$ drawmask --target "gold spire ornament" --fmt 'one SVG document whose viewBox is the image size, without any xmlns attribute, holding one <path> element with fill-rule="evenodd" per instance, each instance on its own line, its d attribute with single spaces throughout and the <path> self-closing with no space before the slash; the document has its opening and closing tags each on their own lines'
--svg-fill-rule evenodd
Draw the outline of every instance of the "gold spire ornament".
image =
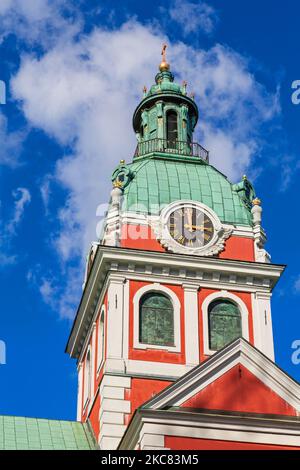
<svg viewBox="0 0 300 470">
<path fill-rule="evenodd" d="M 167 44 L 163 44 L 161 55 L 162 55 L 162 61 L 159 67 L 160 72 L 168 71 L 170 67 L 170 66 L 167 62 L 166 56 L 166 52 Z"/>
</svg>

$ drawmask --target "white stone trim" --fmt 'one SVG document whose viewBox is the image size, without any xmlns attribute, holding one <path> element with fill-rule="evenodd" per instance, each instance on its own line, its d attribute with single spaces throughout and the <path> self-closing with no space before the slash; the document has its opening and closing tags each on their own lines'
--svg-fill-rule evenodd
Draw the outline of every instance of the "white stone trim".
<svg viewBox="0 0 300 470">
<path fill-rule="evenodd" d="M 161 450 L 165 449 L 164 442 L 165 439 L 163 434 L 151 433 L 143 432 L 142 434 L 141 432 L 140 443 L 140 450 L 144 450 L 161 449 Z M 152 432 L 153 428 L 149 430 Z"/>
<path fill-rule="evenodd" d="M 125 390 L 131 387 L 131 378 L 127 377 L 108 375 L 104 375 L 100 385 L 99 394 L 100 392 L 100 407 L 99 414 L 100 432 L 98 440 L 100 449 L 105 450 L 112 450 L 116 449 L 126 429 L 125 420 L 125 415 L 131 412 L 131 403 L 129 400 L 125 400 Z"/>
<path fill-rule="evenodd" d="M 107 339 L 106 343 L 107 347 L 106 356 L 107 360 L 115 360 L 118 362 L 122 360 L 123 348 L 123 313 L 124 291 L 124 284 L 125 278 L 117 274 L 111 274 L 109 279 L 108 292 L 108 305 L 106 317 L 107 319 Z"/>
<path fill-rule="evenodd" d="M 149 225 L 148 220 L 148 215 L 146 215 L 128 211 L 123 213 L 122 214 L 122 224 L 144 225 L 145 226 Z M 223 224 L 225 226 L 232 229 L 232 235 L 240 236 L 242 237 L 253 238 L 253 228 L 250 226 Z M 157 215 L 151 218 L 159 220 L 161 216 Z"/>
<path fill-rule="evenodd" d="M 133 328 L 134 329 L 133 346 L 136 349 L 147 349 L 166 350 L 172 352 L 181 352 L 181 341 L 180 318 L 181 307 L 180 302 L 176 294 L 170 289 L 165 286 L 158 283 L 152 283 L 154 284 L 147 285 L 139 289 L 134 296 L 133 301 L 133 307 L 134 311 L 133 320 L 134 323 Z M 140 306 L 140 300 L 144 294 L 148 293 L 151 292 L 159 292 L 164 294 L 168 296 L 172 302 L 173 306 L 174 318 L 174 346 L 168 346 L 145 344 L 140 342 L 139 337 L 139 328 Z"/>
<path fill-rule="evenodd" d="M 84 364 L 84 371 L 83 402 L 83 409 L 85 412 L 91 399 L 91 394 L 92 372 L 92 360 L 93 362 L 91 347 L 89 344 L 86 354 Z M 89 358 L 89 362 L 87 365 L 88 356 Z"/>
<path fill-rule="evenodd" d="M 92 328 L 92 332 L 91 351 L 91 361 L 92 359 L 91 366 L 91 389 L 90 394 L 91 400 L 94 396 L 95 392 L 95 378 L 97 365 L 96 364 L 96 322 L 94 322 Z"/>
<path fill-rule="evenodd" d="M 77 402 L 77 421 L 81 421 L 82 412 L 83 400 L 83 364 L 81 363 L 79 363 L 78 368 L 78 383 Z"/>
<path fill-rule="evenodd" d="M 257 292 L 252 294 L 253 329 L 254 331 L 254 345 L 264 353 L 268 357 L 273 361 L 275 357 L 274 352 L 273 329 L 272 326 L 271 303 L 271 293 L 261 293 Z"/>
<path fill-rule="evenodd" d="M 125 360 L 128 359 L 129 349 L 129 319 L 130 297 L 130 283 L 129 279 L 125 279 L 124 289 L 124 293 L 123 314 L 123 357 Z"/>
<path fill-rule="evenodd" d="M 126 363 L 126 370 L 128 374 L 135 375 L 146 378 L 157 377 L 161 377 L 166 379 L 166 380 L 180 377 L 189 371 L 194 367 L 183 364 L 173 364 L 169 362 L 157 362 L 137 360 L 127 360 Z"/>
<path fill-rule="evenodd" d="M 199 286 L 192 284 L 182 284 L 184 291 L 184 312 L 185 346 L 185 350 L 186 364 L 189 366 L 194 366 L 198 365 L 200 361 L 199 352 L 199 319 L 198 298 L 198 294 Z"/>
<path fill-rule="evenodd" d="M 201 287 L 227 289 L 249 292 L 270 292 L 275 285 L 284 269 L 284 266 L 271 264 L 222 259 L 211 257 L 197 257 L 165 253 L 113 248 L 99 245 L 90 275 L 88 279 L 74 324 L 68 342 L 67 351 L 72 357 L 76 357 L 80 362 L 85 353 L 90 334 L 91 322 L 98 313 L 98 307 L 103 301 L 103 297 L 109 283 L 109 279 L 112 274 L 122 273 L 125 279 L 137 279 L 152 282 L 162 278 L 162 282 L 178 285 L 185 281 L 189 283 L 201 283 Z M 220 275 L 220 281 L 215 280 L 216 273 Z"/>
<path fill-rule="evenodd" d="M 203 333 L 204 347 L 204 355 L 213 355 L 216 351 L 211 350 L 209 346 L 209 327 L 208 310 L 210 303 L 218 299 L 222 300 L 223 299 L 230 300 L 236 304 L 239 308 L 241 314 L 242 332 L 242 337 L 249 341 L 249 313 L 247 308 L 244 302 L 239 297 L 232 293 L 225 290 L 221 290 L 221 291 L 213 293 L 207 296 L 204 300 L 202 304 Z"/>
<path fill-rule="evenodd" d="M 161 444 L 163 439 L 167 436 L 213 440 L 222 440 L 226 441 L 285 446 L 299 446 L 300 440 L 300 425 L 297 430 L 295 425 L 290 429 L 288 420 L 283 420 L 279 423 L 275 420 L 271 420 L 263 426 L 263 419 L 257 419 L 257 426 L 254 418 L 252 423 L 244 421 L 234 416 L 216 416 L 212 414 L 208 416 L 212 421 L 208 422 L 208 417 L 200 414 L 197 417 L 197 421 L 191 420 L 186 416 L 175 413 L 171 416 L 166 415 L 164 419 L 160 417 L 160 412 L 156 418 L 154 412 L 150 423 L 150 418 L 144 418 L 139 434 L 139 439 L 141 443 L 141 450 L 145 444 L 151 448 L 156 441 Z M 134 448 L 135 440 L 131 443 L 130 448 Z"/>
<path fill-rule="evenodd" d="M 98 376 L 102 367 L 104 362 L 105 352 L 105 339 L 106 317 L 106 310 L 105 305 L 102 305 L 99 316 L 98 321 L 97 343 L 97 376 Z"/>
<path fill-rule="evenodd" d="M 173 202 L 167 206 L 161 211 L 160 218 L 148 216 L 148 221 L 160 243 L 170 251 L 175 253 L 190 254 L 201 256 L 206 256 L 218 254 L 220 252 L 224 249 L 226 239 L 231 235 L 232 229 L 222 225 L 220 220 L 216 213 L 210 208 L 204 204 L 197 201 L 187 200 L 179 200 Z M 214 229 L 213 236 L 209 243 L 201 247 L 196 248 L 188 247 L 182 245 L 172 238 L 168 229 L 168 220 L 171 213 L 182 207 L 188 207 L 195 208 L 204 213 L 212 222 Z"/>
<path fill-rule="evenodd" d="M 222 375 L 238 364 L 242 364 L 261 381 L 295 409 L 300 412 L 300 385 L 296 383 L 270 360 L 248 343 L 244 339 L 240 338 L 223 349 L 178 380 L 167 390 L 161 392 L 149 402 L 148 406 L 152 409 L 160 409 L 170 406 L 179 406 L 187 400 L 216 380 Z"/>
</svg>

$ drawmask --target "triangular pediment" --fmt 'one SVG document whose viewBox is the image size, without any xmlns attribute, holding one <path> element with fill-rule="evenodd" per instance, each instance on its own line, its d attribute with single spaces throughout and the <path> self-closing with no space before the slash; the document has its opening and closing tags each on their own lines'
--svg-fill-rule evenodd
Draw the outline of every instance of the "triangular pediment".
<svg viewBox="0 0 300 470">
<path fill-rule="evenodd" d="M 142 408 L 159 410 L 173 408 L 223 410 L 246 413 L 259 413 L 298 416 L 300 412 L 300 385 L 285 373 L 269 359 L 243 339 L 238 339 L 189 372 L 145 404 Z"/>
</svg>

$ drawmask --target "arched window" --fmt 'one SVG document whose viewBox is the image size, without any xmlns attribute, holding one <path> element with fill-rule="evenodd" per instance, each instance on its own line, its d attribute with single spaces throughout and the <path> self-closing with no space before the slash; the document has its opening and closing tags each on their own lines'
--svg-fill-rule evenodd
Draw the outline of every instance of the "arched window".
<svg viewBox="0 0 300 470">
<path fill-rule="evenodd" d="M 232 301 L 224 299 L 212 301 L 208 308 L 209 330 L 209 347 L 211 351 L 216 351 L 222 348 L 234 340 L 242 336 L 242 323 L 241 314 L 238 306 Z"/>
<path fill-rule="evenodd" d="M 99 370 L 99 369 L 102 364 L 104 357 L 104 307 L 101 312 L 101 313 L 98 325 L 97 347 L 97 370 Z"/>
<path fill-rule="evenodd" d="M 169 346 L 174 346 L 174 314 L 172 302 L 169 297 L 159 292 L 151 292 L 143 295 L 140 300 L 139 313 L 139 341 L 145 344 Z"/>
<path fill-rule="evenodd" d="M 171 110 L 169 111 L 168 111 L 166 116 L 167 118 L 167 139 L 169 143 L 173 143 L 177 141 L 178 137 L 177 117 L 177 113 L 175 111 Z"/>
<path fill-rule="evenodd" d="M 86 356 L 84 374 L 84 407 L 88 401 L 90 397 L 91 389 L 91 353 L 90 349 L 89 349 Z"/>
</svg>

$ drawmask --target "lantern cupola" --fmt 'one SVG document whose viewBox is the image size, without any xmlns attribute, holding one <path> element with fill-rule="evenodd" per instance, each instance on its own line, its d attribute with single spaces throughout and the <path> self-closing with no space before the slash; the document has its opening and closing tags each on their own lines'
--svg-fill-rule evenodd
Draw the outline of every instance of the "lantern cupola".
<svg viewBox="0 0 300 470">
<path fill-rule="evenodd" d="M 144 87 L 142 100 L 134 112 L 133 121 L 134 130 L 136 134 L 138 145 L 135 158 L 139 158 L 154 152 L 161 152 L 165 154 L 177 154 L 183 156 L 190 156 L 203 157 L 206 161 L 208 158 L 208 153 L 198 144 L 193 144 L 193 132 L 198 119 L 198 108 L 192 96 L 187 96 L 187 83 L 185 82 L 181 85 L 174 82 L 174 77 L 166 58 L 166 45 L 164 45 L 162 51 L 162 60 L 159 66 L 159 71 L 156 75 L 155 80 L 155 84 L 148 90 Z"/>
</svg>

